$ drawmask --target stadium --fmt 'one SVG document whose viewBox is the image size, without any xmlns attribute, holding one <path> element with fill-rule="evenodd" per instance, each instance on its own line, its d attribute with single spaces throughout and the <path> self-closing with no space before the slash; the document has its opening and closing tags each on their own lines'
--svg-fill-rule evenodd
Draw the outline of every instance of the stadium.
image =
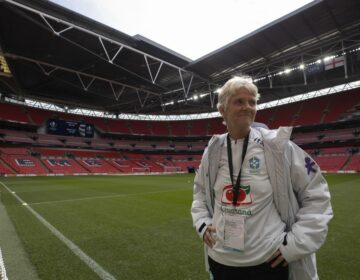
<svg viewBox="0 0 360 280">
<path fill-rule="evenodd" d="M 251 77 L 261 93 L 256 120 L 270 127 L 293 126 L 292 140 L 311 155 L 320 167 L 329 183 L 335 216 L 331 222 L 327 241 L 317 254 L 320 279 L 360 279 L 360 244 L 358 238 L 360 212 L 357 206 L 360 194 L 360 1 L 321 0 L 315 1 L 219 49 L 193 61 L 141 35 L 130 36 L 49 1 L 33 0 L 2 0 L 0 4 L 0 269 L 0 279 L 208 279 L 203 263 L 203 248 L 193 228 L 189 211 L 191 203 L 194 174 L 199 167 L 202 155 L 211 136 L 227 131 L 216 108 L 218 89 L 233 75 L 246 75 Z"/>
</svg>

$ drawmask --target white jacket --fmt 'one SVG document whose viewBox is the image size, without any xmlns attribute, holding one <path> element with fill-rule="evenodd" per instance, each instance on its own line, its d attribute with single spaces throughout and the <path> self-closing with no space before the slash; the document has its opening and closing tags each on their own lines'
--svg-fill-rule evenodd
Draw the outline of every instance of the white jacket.
<svg viewBox="0 0 360 280">
<path fill-rule="evenodd" d="M 255 128 L 262 134 L 264 145 L 265 160 L 270 180 L 273 190 L 274 202 L 282 220 L 286 225 L 287 236 L 286 241 L 279 248 L 283 256 L 289 264 L 289 280 L 314 280 L 318 279 L 316 264 L 315 252 L 319 249 L 326 239 L 328 223 L 333 216 L 330 200 L 330 195 L 327 183 L 321 173 L 319 168 L 305 151 L 289 140 L 292 131 L 292 127 L 282 127 L 277 130 L 269 130 L 262 128 Z M 191 212 L 195 228 L 201 238 L 212 220 L 214 208 L 214 184 L 216 180 L 218 164 L 220 157 L 220 147 L 224 144 L 227 134 L 213 136 L 203 156 L 199 170 L 194 181 L 194 194 Z M 205 244 L 205 256 L 207 264 L 207 248 Z"/>
</svg>

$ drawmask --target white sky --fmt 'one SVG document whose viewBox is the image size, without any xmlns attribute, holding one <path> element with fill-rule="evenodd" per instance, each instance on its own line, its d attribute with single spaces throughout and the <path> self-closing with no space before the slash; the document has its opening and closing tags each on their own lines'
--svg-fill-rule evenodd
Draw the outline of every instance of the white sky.
<svg viewBox="0 0 360 280">
<path fill-rule="evenodd" d="M 57 3 L 114 28 L 131 36 L 139 34 L 152 40 L 193 60 L 205 55 L 297 9 L 312 1 L 308 0 L 190 0 L 171 1 L 167 0 L 51 0 Z"/>
</svg>

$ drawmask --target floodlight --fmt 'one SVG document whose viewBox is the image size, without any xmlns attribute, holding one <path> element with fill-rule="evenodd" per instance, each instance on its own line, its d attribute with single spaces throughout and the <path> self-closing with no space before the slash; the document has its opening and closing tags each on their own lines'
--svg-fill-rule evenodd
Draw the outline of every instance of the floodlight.
<svg viewBox="0 0 360 280">
<path fill-rule="evenodd" d="M 326 56 L 328 57 L 324 57 L 323 61 L 325 62 L 330 60 L 336 57 L 334 56 Z"/>
</svg>

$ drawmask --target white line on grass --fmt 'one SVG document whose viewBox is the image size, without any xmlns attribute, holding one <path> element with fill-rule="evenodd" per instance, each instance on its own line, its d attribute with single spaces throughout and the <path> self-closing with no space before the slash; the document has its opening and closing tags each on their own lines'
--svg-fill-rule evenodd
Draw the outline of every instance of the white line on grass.
<svg viewBox="0 0 360 280">
<path fill-rule="evenodd" d="M 1 277 L 0 279 L 3 280 L 8 280 L 6 273 L 5 265 L 4 262 L 1 249 L 0 247 L 0 277 Z"/>
<path fill-rule="evenodd" d="M 118 197 L 122 197 L 135 196 L 152 194 L 163 193 L 174 192 L 178 191 L 189 190 L 189 188 L 180 188 L 178 189 L 162 191 L 145 192 L 139 193 L 122 194 L 114 195 L 100 196 L 96 196 L 81 198 L 69 199 L 65 200 L 61 200 L 47 201 L 42 202 L 28 203 L 31 205 L 48 204 L 57 203 L 70 202 L 86 200 L 101 199 L 114 198 Z"/>
<path fill-rule="evenodd" d="M 15 198 L 35 216 L 42 224 L 46 227 L 59 239 L 77 256 L 92 270 L 102 279 L 107 280 L 116 280 L 116 278 L 106 271 L 94 260 L 90 257 L 84 252 L 75 244 L 67 238 L 58 230 L 48 222 L 30 206 L 26 203 L 2 182 L 0 182 Z"/>
</svg>

